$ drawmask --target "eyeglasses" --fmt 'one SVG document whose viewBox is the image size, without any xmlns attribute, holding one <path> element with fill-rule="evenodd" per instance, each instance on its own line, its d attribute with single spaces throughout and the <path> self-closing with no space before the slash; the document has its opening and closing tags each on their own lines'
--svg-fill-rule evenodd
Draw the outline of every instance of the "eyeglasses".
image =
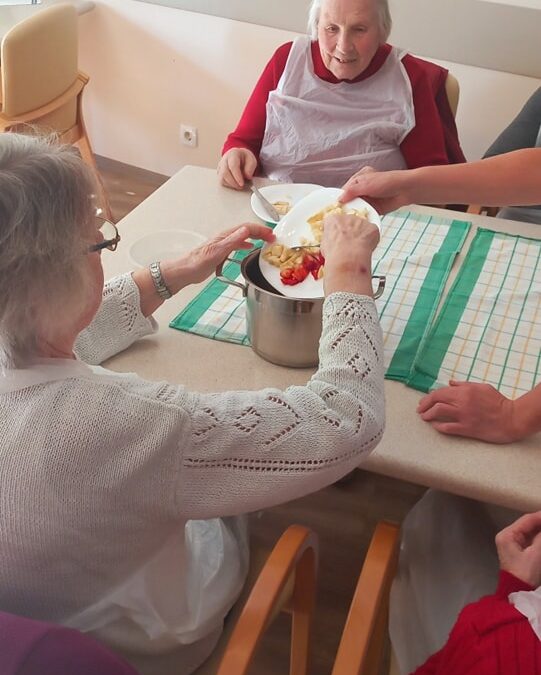
<svg viewBox="0 0 541 675">
<path fill-rule="evenodd" d="M 91 253 L 106 249 L 113 251 L 116 250 L 118 243 L 121 238 L 116 226 L 111 222 L 97 215 L 95 217 L 98 224 L 98 228 L 103 237 L 103 241 L 89 246 L 88 252 Z"/>
</svg>

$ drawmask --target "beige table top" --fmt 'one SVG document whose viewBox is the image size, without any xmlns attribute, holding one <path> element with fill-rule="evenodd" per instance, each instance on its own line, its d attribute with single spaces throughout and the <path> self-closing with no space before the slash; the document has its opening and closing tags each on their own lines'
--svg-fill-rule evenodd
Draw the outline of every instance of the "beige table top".
<svg viewBox="0 0 541 675">
<path fill-rule="evenodd" d="M 499 446 L 470 440 L 442 436 L 417 417 L 415 409 L 421 393 L 396 382 L 386 380 L 387 424 L 383 440 L 362 468 L 393 477 L 522 510 L 541 509 L 541 433 L 521 443 Z M 161 326 L 158 334 L 140 341 L 123 353 L 109 360 L 106 366 L 119 371 L 133 371 L 151 380 L 165 379 L 201 391 L 218 391 L 230 389 L 257 389 L 269 386 L 284 387 L 306 382 L 312 371 L 286 368 L 267 363 L 246 347 L 211 340 L 169 328 L 168 323 L 200 290 L 203 284 L 186 288 L 159 308 L 155 315 Z M 207 235 L 237 223 L 258 220 L 251 210 L 249 193 L 237 192 L 219 186 L 214 170 L 188 166 L 174 176 L 119 223 L 122 241 L 115 253 L 105 252 L 103 256 L 106 277 L 132 269 L 134 265 L 129 253 L 131 245 L 149 233 L 179 229 L 190 230 Z M 470 220 L 476 225 L 528 236 L 541 236 L 541 226 L 451 212 L 425 207 L 414 207 L 417 211 Z M 467 249 L 468 241 L 454 269 L 455 273 Z"/>
</svg>

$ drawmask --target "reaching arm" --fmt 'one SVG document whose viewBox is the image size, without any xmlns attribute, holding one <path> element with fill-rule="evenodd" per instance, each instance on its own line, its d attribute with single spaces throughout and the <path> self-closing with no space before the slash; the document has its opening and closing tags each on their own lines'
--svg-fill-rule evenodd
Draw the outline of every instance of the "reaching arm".
<svg viewBox="0 0 541 675">
<path fill-rule="evenodd" d="M 148 267 L 111 279 L 105 286 L 101 307 L 90 325 L 79 334 L 75 346 L 75 352 L 80 359 L 90 364 L 98 364 L 127 348 L 137 340 L 156 331 L 157 325 L 150 315 L 165 301 L 158 295 Z M 253 224 L 244 224 L 226 230 L 182 258 L 163 261 L 160 266 L 164 282 L 173 295 L 185 286 L 205 280 L 214 270 L 233 250 L 251 248 L 252 244 L 247 241 L 248 237 L 270 241 L 275 239 L 271 229 L 263 225 Z"/>
<path fill-rule="evenodd" d="M 370 170 L 364 170 L 354 175 L 346 184 L 340 201 L 346 202 L 358 196 L 366 198 L 381 212 L 387 212 L 409 203 L 482 203 L 488 206 L 521 205 L 538 204 L 541 200 L 541 147 L 516 151 L 470 163 L 444 166 L 427 167 L 406 171 L 377 172 Z"/>
<path fill-rule="evenodd" d="M 270 241 L 274 239 L 274 235 L 269 227 L 263 225 L 246 223 L 242 225 L 232 227 L 211 239 L 179 259 L 173 259 L 161 262 L 160 266 L 164 282 L 173 296 L 185 286 L 203 281 L 213 273 L 216 268 L 231 252 L 235 250 L 252 248 L 252 244 L 247 241 L 248 238 L 259 239 Z M 157 293 L 151 275 L 148 268 L 136 270 L 132 274 L 133 278 L 139 289 L 140 297 L 140 310 L 145 317 L 150 315 L 164 302 Z"/>
</svg>

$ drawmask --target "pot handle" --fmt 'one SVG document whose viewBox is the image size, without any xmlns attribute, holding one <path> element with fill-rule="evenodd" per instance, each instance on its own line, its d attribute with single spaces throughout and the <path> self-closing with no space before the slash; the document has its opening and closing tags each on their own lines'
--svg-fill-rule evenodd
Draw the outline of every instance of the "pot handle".
<svg viewBox="0 0 541 675">
<path fill-rule="evenodd" d="M 372 279 L 378 279 L 378 285 L 376 290 L 374 293 L 373 298 L 376 299 L 380 297 L 383 293 L 385 288 L 386 282 L 386 276 L 382 275 L 383 276 L 379 276 L 375 275 L 377 276 L 372 276 Z"/>
<path fill-rule="evenodd" d="M 225 263 L 229 261 L 235 263 L 240 264 L 240 261 L 233 258 L 228 257 L 220 263 L 216 268 L 215 273 L 216 278 L 226 284 L 237 287 L 241 289 L 244 297 L 246 297 L 247 293 L 247 286 L 239 282 L 232 280 L 228 278 L 223 275 L 223 268 Z"/>
</svg>

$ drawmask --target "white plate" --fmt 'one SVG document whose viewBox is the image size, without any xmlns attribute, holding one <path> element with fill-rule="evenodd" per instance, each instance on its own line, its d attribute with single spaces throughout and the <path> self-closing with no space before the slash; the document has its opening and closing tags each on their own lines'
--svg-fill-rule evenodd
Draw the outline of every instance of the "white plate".
<svg viewBox="0 0 541 675">
<path fill-rule="evenodd" d="M 277 242 L 289 246 L 300 246 L 302 239 L 313 240 L 313 232 L 307 220 L 320 211 L 336 203 L 343 191 L 339 188 L 322 188 L 312 192 L 302 200 L 296 204 L 292 210 L 282 218 L 274 229 Z M 315 280 L 310 273 L 305 280 L 298 284 L 291 286 L 282 283 L 279 268 L 267 262 L 262 255 L 271 244 L 263 246 L 259 260 L 261 272 L 267 281 L 282 294 L 294 298 L 318 298 L 324 295 L 322 279 Z M 381 218 L 375 209 L 367 202 L 359 198 L 356 198 L 343 206 L 359 210 L 366 209 L 368 213 L 368 219 L 381 230 Z"/>
<path fill-rule="evenodd" d="M 207 239 L 202 235 L 194 231 L 182 230 L 169 230 L 165 231 L 157 231 L 146 235 L 137 241 L 130 247 L 129 252 L 130 257 L 135 264 L 143 267 L 147 266 L 153 262 L 168 259 L 175 258 L 201 245 Z"/>
<path fill-rule="evenodd" d="M 322 187 L 314 184 L 276 184 L 258 188 L 263 196 L 272 204 L 275 202 L 289 202 L 292 207 L 309 194 L 314 191 Z M 268 223 L 275 224 L 279 222 L 271 218 L 264 209 L 256 194 L 252 194 L 251 199 L 251 208 L 258 217 Z"/>
</svg>

